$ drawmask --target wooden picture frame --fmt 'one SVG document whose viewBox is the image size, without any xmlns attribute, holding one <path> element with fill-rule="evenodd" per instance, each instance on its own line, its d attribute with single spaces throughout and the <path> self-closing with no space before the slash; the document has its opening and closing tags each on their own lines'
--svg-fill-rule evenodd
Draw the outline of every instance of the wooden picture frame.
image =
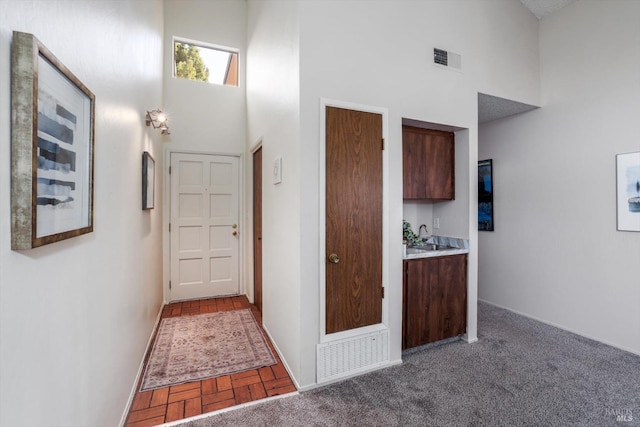
<svg viewBox="0 0 640 427">
<path fill-rule="evenodd" d="M 95 97 L 91 91 L 74 75 L 32 34 L 14 31 L 12 43 L 11 94 L 12 112 L 11 147 L 11 200 L 12 250 L 30 249 L 92 232 L 93 228 L 94 126 Z"/>
<path fill-rule="evenodd" d="M 492 159 L 478 161 L 478 231 L 494 231 L 494 217 L 493 188 Z"/>
<path fill-rule="evenodd" d="M 155 161 L 148 151 L 144 151 L 142 158 L 142 209 L 144 210 L 153 209 L 155 204 L 154 196 L 155 190 Z"/>
<path fill-rule="evenodd" d="M 617 197 L 617 231 L 631 231 L 640 232 L 640 152 L 633 152 L 616 155 L 616 175 Z"/>
</svg>

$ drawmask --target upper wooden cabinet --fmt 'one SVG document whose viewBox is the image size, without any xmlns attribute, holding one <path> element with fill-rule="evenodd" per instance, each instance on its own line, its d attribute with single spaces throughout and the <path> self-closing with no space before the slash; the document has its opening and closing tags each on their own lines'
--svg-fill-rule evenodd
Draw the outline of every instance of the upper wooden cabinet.
<svg viewBox="0 0 640 427">
<path fill-rule="evenodd" d="M 403 126 L 403 199 L 414 199 L 449 200 L 455 199 L 455 142 L 454 133 Z"/>
</svg>

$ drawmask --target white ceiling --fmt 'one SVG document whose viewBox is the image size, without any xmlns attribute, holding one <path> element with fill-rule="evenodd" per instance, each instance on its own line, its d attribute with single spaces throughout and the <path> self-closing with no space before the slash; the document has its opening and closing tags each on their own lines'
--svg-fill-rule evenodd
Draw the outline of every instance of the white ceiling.
<svg viewBox="0 0 640 427">
<path fill-rule="evenodd" d="M 478 122 L 483 123 L 532 110 L 538 107 L 486 94 L 478 93 Z M 577 0 L 520 0 L 522 4 L 530 10 L 538 19 L 541 19 Z"/>
<path fill-rule="evenodd" d="M 539 20 L 577 0 L 520 0 Z"/>
<path fill-rule="evenodd" d="M 483 123 L 517 114 L 523 113 L 538 108 L 535 106 L 514 101 L 481 93 L 478 93 L 478 122 Z"/>
</svg>

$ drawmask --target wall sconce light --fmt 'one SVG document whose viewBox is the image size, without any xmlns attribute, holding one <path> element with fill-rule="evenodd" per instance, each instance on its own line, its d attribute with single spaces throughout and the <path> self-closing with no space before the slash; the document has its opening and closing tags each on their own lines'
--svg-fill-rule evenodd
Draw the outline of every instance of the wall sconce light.
<svg viewBox="0 0 640 427">
<path fill-rule="evenodd" d="M 164 113 L 159 109 L 155 109 L 150 111 L 146 111 L 146 127 L 151 126 L 155 129 L 160 129 L 162 135 L 170 135 L 168 124 L 168 119 L 165 113 Z"/>
</svg>

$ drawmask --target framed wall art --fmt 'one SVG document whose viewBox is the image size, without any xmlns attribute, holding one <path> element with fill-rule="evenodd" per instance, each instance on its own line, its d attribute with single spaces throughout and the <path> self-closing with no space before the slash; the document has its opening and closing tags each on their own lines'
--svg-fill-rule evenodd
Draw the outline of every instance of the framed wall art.
<svg viewBox="0 0 640 427">
<path fill-rule="evenodd" d="M 95 98 L 92 92 L 31 34 L 14 31 L 12 42 L 11 95 L 12 108 L 11 191 L 12 249 L 17 250 L 33 248 L 88 233 L 93 231 L 93 206 L 94 118 Z"/>
<path fill-rule="evenodd" d="M 155 173 L 155 162 L 150 153 L 145 151 L 142 157 L 142 209 L 144 210 L 153 209 L 154 207 Z"/>
<path fill-rule="evenodd" d="M 492 165 L 492 159 L 478 161 L 478 230 L 483 231 L 494 231 L 493 188 Z"/>
<path fill-rule="evenodd" d="M 640 232 L 640 152 L 631 152 L 633 153 L 618 154 L 616 157 L 617 183 L 617 230 L 622 231 L 633 231 Z"/>
</svg>

